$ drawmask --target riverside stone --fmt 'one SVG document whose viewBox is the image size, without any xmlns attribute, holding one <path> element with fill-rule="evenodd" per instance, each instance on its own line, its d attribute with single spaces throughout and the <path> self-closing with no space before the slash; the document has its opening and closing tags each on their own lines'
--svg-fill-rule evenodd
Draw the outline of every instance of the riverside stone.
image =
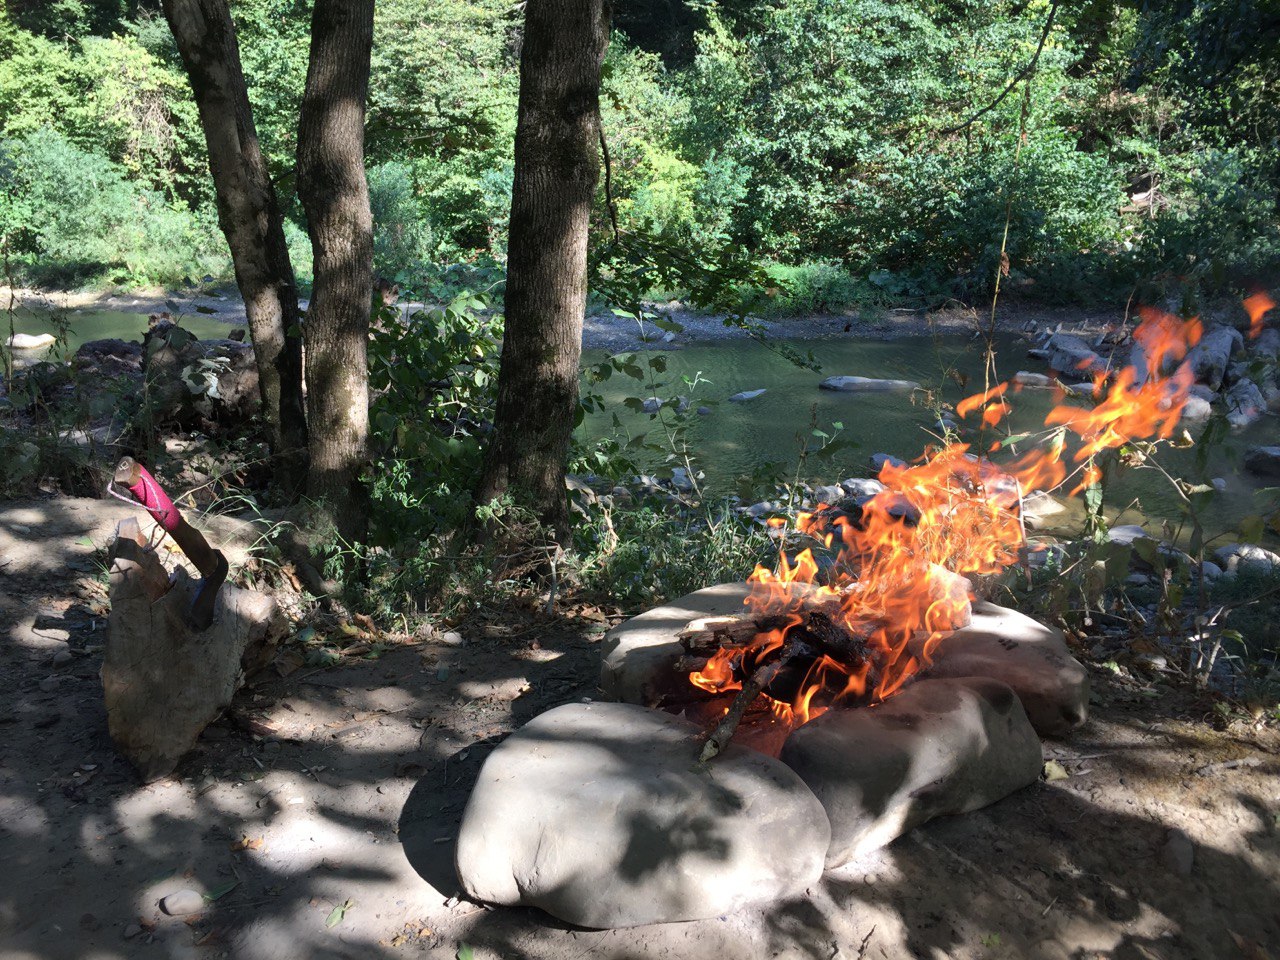
<svg viewBox="0 0 1280 960">
<path fill-rule="evenodd" d="M 1209 401 L 1194 395 L 1188 395 L 1180 414 L 1180 419 L 1184 421 L 1202 421 L 1208 419 L 1212 414 L 1212 407 Z"/>
<path fill-rule="evenodd" d="M 878 474 L 882 471 L 886 463 L 891 464 L 895 467 L 904 467 L 907 465 L 906 461 L 886 453 L 874 453 L 869 459 L 872 469 Z"/>
<path fill-rule="evenodd" d="M 1206 384 L 1215 389 L 1221 385 L 1233 353 L 1243 346 L 1243 339 L 1239 331 L 1226 327 L 1217 327 L 1206 333 L 1197 345 L 1190 350 L 1185 359 L 1198 382 Z"/>
<path fill-rule="evenodd" d="M 790 734 L 780 758 L 798 773 L 824 806 L 831 825 L 831 840 L 826 856 L 827 869 L 837 868 L 887 844 L 905 832 L 937 816 L 972 812 L 1038 780 L 1042 764 L 1041 745 L 1013 689 L 996 679 L 974 678 L 920 679 L 874 709 L 832 709 Z"/>
<path fill-rule="evenodd" d="M 1013 382 L 1025 388 L 1045 389 L 1055 387 L 1056 379 L 1046 374 L 1026 371 L 1018 371 L 1013 378 Z"/>
<path fill-rule="evenodd" d="M 840 485 L 847 495 L 860 499 L 872 497 L 885 489 L 884 485 L 879 481 L 871 478 L 849 478 L 841 481 Z"/>
<path fill-rule="evenodd" d="M 507 739 L 486 760 L 465 811 L 458 838 L 456 860 L 458 876 L 469 897 L 493 904 L 537 906 L 566 922 L 596 929 L 704 919 L 798 895 L 820 878 L 830 839 L 830 827 L 823 807 L 795 773 L 773 758 L 733 745 L 708 764 L 697 763 L 700 727 L 661 712 L 626 704 L 566 704 L 541 715 Z"/>
<path fill-rule="evenodd" d="M 1257 339 L 1252 344 L 1252 352 L 1257 358 L 1275 361 L 1280 358 L 1280 330 L 1273 328 L 1268 328 L 1263 330 Z"/>
<path fill-rule="evenodd" d="M 918 382 L 907 380 L 866 378 L 858 376 L 835 376 L 824 379 L 819 385 L 820 389 L 829 391 L 862 393 L 867 392 L 880 392 L 907 391 L 921 389 Z"/>
<path fill-rule="evenodd" d="M 1259 419 L 1267 411 L 1267 403 L 1261 391 L 1252 380 L 1242 379 L 1235 383 L 1225 395 L 1228 422 L 1235 427 L 1245 427 Z"/>
<path fill-rule="evenodd" d="M 1253 446 L 1248 449 L 1245 455 L 1244 462 L 1246 469 L 1253 473 L 1263 477 L 1272 478 L 1280 478 L 1280 446 Z"/>
<path fill-rule="evenodd" d="M 7 341 L 9 348 L 16 350 L 39 350 L 53 346 L 57 339 L 50 333 L 37 334 L 15 333 Z"/>
<path fill-rule="evenodd" d="M 1056 334 L 1047 342 L 1048 362 L 1053 369 L 1062 373 L 1071 373 L 1082 376 L 1100 372 L 1106 368 L 1106 362 L 1079 337 L 1069 334 Z"/>
<path fill-rule="evenodd" d="M 1047 736 L 1060 736 L 1083 724 L 1087 717 L 1089 697 L 1088 672 L 1070 653 L 1062 633 L 1018 612 L 984 601 L 973 604 L 971 624 L 944 636 L 933 651 L 931 664 L 924 672 L 924 676 L 940 678 L 991 677 L 1009 685 L 1015 691 L 1037 733 Z M 923 655 L 924 639 L 913 641 L 911 650 L 918 658 Z"/>
<path fill-rule="evenodd" d="M 739 392 L 729 397 L 729 402 L 746 402 L 754 399 L 766 393 L 766 389 L 763 388 L 759 389 Z"/>
<path fill-rule="evenodd" d="M 1236 543 L 1221 547 L 1215 551 L 1214 557 L 1226 573 L 1235 573 L 1241 570 L 1260 573 L 1267 573 L 1280 570 L 1280 555 L 1253 544 Z"/>
</svg>

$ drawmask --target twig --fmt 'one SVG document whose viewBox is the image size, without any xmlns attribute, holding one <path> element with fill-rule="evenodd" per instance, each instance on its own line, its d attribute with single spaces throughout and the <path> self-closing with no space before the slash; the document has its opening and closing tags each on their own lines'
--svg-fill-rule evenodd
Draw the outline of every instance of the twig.
<svg viewBox="0 0 1280 960">
<path fill-rule="evenodd" d="M 796 653 L 795 649 L 789 647 L 778 658 L 759 668 L 747 679 L 726 713 L 706 741 L 699 756 L 699 762 L 707 763 L 723 751 L 731 739 L 748 707 Z"/>
<path fill-rule="evenodd" d="M 1250 768 L 1260 766 L 1263 761 L 1257 757 L 1244 758 L 1208 764 L 1198 768 L 1194 771 L 1197 776 L 1207 776 L 1218 772 L 1245 767 Z"/>
</svg>

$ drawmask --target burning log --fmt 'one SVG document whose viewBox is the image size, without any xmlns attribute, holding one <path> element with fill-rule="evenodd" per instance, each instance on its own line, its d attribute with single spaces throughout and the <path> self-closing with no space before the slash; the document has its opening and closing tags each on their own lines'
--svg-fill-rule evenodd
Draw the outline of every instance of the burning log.
<svg viewBox="0 0 1280 960">
<path fill-rule="evenodd" d="M 798 652 L 794 648 L 784 652 L 780 657 L 755 670 L 735 697 L 729 709 L 705 742 L 699 756 L 699 762 L 706 763 L 720 754 L 729 743 L 748 708 Z"/>
</svg>

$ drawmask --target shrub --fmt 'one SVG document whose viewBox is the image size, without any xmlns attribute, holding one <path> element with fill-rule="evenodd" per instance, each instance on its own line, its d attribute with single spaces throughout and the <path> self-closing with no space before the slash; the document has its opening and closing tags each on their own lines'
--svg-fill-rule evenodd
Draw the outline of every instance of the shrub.
<svg viewBox="0 0 1280 960">
<path fill-rule="evenodd" d="M 128 180 L 124 170 L 103 156 L 79 148 L 47 126 L 19 139 L 0 142 L 0 230 L 20 258 L 24 273 L 34 282 L 67 285 L 96 281 L 129 285 L 181 285 L 208 274 L 225 277 L 230 271 L 224 243 L 211 211 L 170 204 L 160 193 Z"/>
</svg>

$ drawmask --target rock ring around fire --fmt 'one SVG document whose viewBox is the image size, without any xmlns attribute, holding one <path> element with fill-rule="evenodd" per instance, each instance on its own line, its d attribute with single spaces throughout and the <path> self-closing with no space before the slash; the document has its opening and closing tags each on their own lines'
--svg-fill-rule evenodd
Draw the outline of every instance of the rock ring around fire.
<svg viewBox="0 0 1280 960">
<path fill-rule="evenodd" d="M 934 651 L 932 664 L 923 675 L 938 678 L 987 677 L 1007 683 L 1020 699 L 1033 727 L 1041 736 L 1060 736 L 1081 725 L 1087 717 L 1089 690 L 1087 671 L 1070 653 L 1061 632 L 1014 611 L 988 602 L 975 603 L 970 624 L 945 636 Z M 674 667 L 684 651 L 676 635 L 692 621 L 704 617 L 741 613 L 750 588 L 746 583 L 731 583 L 705 588 L 631 619 L 610 630 L 602 644 L 601 688 L 604 698 L 653 706 L 689 683 Z M 791 590 L 809 589 L 803 584 L 792 584 Z"/>
<path fill-rule="evenodd" d="M 736 745 L 709 764 L 697 763 L 699 727 L 665 713 L 626 703 L 567 704 L 540 715 L 505 741 L 487 758 L 463 817 L 455 860 L 459 878 L 470 897 L 493 904 L 537 906 L 564 921 L 595 929 L 710 918 L 798 895 L 822 876 L 831 830 L 822 805 L 795 773 L 779 761 Z"/>
</svg>

